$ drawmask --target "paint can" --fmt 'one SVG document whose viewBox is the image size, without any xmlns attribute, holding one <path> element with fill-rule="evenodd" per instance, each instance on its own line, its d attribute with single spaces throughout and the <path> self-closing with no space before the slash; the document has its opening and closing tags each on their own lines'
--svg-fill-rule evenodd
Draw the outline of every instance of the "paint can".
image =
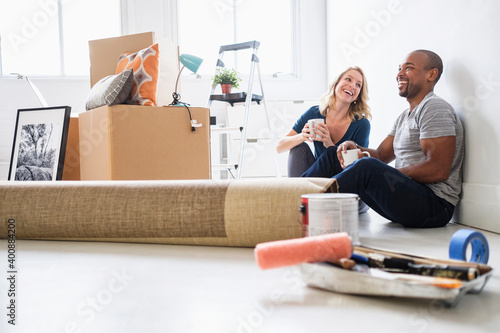
<svg viewBox="0 0 500 333">
<path fill-rule="evenodd" d="M 321 193 L 319 194 L 306 194 L 301 196 L 301 206 L 300 211 L 302 215 L 302 231 L 303 237 L 340 232 L 347 232 L 351 238 L 354 245 L 359 245 L 359 233 L 358 229 L 359 221 L 358 217 L 359 203 L 359 196 L 355 194 L 341 193 Z"/>
</svg>

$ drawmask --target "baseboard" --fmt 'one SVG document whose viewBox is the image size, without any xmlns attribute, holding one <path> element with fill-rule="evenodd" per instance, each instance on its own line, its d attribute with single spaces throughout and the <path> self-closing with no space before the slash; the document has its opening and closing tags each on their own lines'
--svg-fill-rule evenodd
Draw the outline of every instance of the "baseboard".
<svg viewBox="0 0 500 333">
<path fill-rule="evenodd" d="M 473 183 L 464 183 L 462 189 L 462 198 L 458 206 L 458 215 L 455 219 L 455 222 L 468 226 L 498 233 L 500 233 L 500 224 L 498 218 L 500 215 L 500 186 L 498 185 L 481 184 Z"/>
</svg>

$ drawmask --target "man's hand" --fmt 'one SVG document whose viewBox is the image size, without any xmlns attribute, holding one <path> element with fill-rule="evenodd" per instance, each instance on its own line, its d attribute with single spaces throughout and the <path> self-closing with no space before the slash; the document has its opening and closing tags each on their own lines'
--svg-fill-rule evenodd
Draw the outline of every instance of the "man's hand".
<svg viewBox="0 0 500 333">
<path fill-rule="evenodd" d="M 344 142 L 338 146 L 337 151 L 337 156 L 342 168 L 345 169 L 346 166 L 345 166 L 343 157 L 342 152 L 344 152 L 344 154 L 347 150 L 356 149 L 358 148 L 355 142 L 351 141 L 346 141 Z M 359 153 L 358 151 L 358 158 L 362 158 L 364 155 L 361 154 L 361 150 Z"/>
</svg>

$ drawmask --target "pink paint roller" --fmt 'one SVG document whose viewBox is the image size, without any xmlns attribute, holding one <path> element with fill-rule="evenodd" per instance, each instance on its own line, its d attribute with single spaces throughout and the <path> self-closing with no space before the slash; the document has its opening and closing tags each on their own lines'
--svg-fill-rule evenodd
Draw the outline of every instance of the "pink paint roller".
<svg viewBox="0 0 500 333">
<path fill-rule="evenodd" d="M 262 269 L 267 269 L 295 265 L 308 262 L 320 262 L 324 261 L 331 262 L 336 262 L 343 258 L 350 258 L 352 254 L 352 243 L 347 233 L 341 233 L 327 234 L 294 239 L 276 241 L 257 244 L 254 251 L 255 256 L 258 266 Z"/>
</svg>

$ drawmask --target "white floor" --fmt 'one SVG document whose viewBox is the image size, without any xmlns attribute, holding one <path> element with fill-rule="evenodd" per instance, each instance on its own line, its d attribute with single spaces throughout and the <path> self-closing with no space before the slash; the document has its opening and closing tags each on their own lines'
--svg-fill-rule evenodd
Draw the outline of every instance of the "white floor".
<svg viewBox="0 0 500 333">
<path fill-rule="evenodd" d="M 8 293 L 7 240 L 0 240 L 2 269 L 4 273 L 0 283 L 0 332 L 7 332 L 218 332 L 455 332 L 491 332 L 500 329 L 500 276 L 496 270 L 481 294 L 465 296 L 455 308 L 445 308 L 430 300 L 405 299 L 343 295 L 308 287 L 303 284 L 298 270 L 294 267 L 262 271 L 255 265 L 253 249 L 212 247 L 44 241 L 17 241 L 16 327 L 8 324 Z M 445 228 L 424 230 L 405 229 L 370 212 L 360 216 L 360 238 L 363 245 L 419 255 L 447 258 L 450 238 L 462 226 L 451 224 Z M 484 232 L 490 243 L 490 266 L 499 268 L 500 235 Z"/>
</svg>

